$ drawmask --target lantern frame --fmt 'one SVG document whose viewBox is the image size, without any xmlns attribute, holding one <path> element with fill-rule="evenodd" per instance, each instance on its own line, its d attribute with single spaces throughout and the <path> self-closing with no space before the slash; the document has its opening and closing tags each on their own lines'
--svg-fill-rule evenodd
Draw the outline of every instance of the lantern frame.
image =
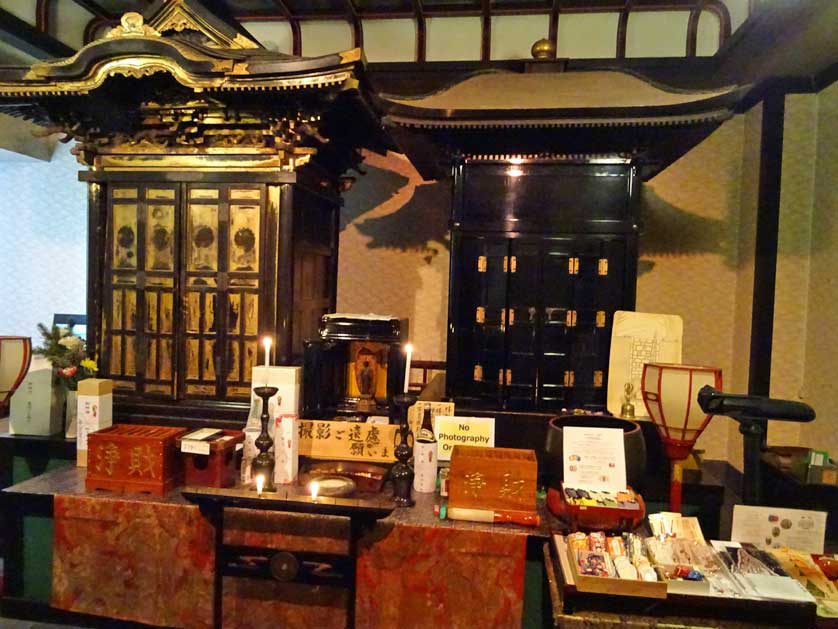
<svg viewBox="0 0 838 629">
<path fill-rule="evenodd" d="M 670 510 L 680 512 L 681 506 L 681 491 L 682 471 L 680 462 L 688 457 L 696 441 L 714 415 L 705 413 L 704 418 L 696 428 L 688 426 L 693 403 L 698 407 L 697 397 L 700 386 L 694 386 L 694 373 L 712 374 L 714 388 L 722 389 L 722 372 L 720 368 L 701 365 L 662 363 L 644 363 L 641 381 L 641 394 L 649 416 L 655 425 L 663 443 L 665 453 L 671 464 L 670 495 Z M 666 371 L 689 371 L 689 381 L 686 404 L 682 423 L 670 425 L 665 414 L 662 398 L 662 385 Z M 647 384 L 650 373 L 649 367 L 657 368 L 657 378 L 656 387 L 651 391 Z"/>
<path fill-rule="evenodd" d="M 9 384 L 10 389 L 0 389 L 0 411 L 5 411 L 11 397 L 23 381 L 30 367 L 32 355 L 32 345 L 30 337 L 18 336 L 0 336 L 0 361 L 2 361 L 4 352 L 3 347 L 6 343 L 21 342 L 23 346 L 22 360 L 17 374 Z M 8 386 L 1 383 L 0 386 Z M 0 414 L 0 417 L 4 416 Z"/>
</svg>

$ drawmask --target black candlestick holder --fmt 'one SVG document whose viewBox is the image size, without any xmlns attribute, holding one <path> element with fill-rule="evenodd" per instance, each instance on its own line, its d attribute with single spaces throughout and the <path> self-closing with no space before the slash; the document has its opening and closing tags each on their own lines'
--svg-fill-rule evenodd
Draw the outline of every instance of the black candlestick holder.
<svg viewBox="0 0 838 629">
<path fill-rule="evenodd" d="M 393 498 L 397 506 L 404 507 L 409 507 L 415 504 L 411 497 L 412 487 L 415 473 L 409 462 L 413 455 L 413 435 L 408 422 L 408 410 L 417 400 L 417 396 L 409 393 L 403 393 L 392 397 L 395 407 L 394 411 L 399 425 L 399 441 L 395 448 L 394 452 L 397 462 L 393 466 L 390 473 L 393 484 Z"/>
<path fill-rule="evenodd" d="M 262 399 L 262 407 L 260 419 L 261 423 L 261 432 L 255 441 L 255 445 L 259 451 L 252 464 L 251 470 L 254 479 L 261 474 L 264 479 L 263 491 L 275 491 L 273 480 L 274 476 L 275 460 L 274 454 L 269 451 L 275 443 L 268 433 L 268 423 L 270 418 L 269 407 L 269 400 L 278 392 L 278 388 L 269 386 L 263 386 L 253 388 L 254 393 Z"/>
</svg>

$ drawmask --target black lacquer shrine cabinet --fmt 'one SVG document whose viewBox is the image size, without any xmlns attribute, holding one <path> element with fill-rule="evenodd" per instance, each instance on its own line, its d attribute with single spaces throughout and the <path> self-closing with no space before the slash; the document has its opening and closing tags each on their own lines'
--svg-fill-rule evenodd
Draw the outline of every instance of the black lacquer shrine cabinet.
<svg viewBox="0 0 838 629">
<path fill-rule="evenodd" d="M 581 163 L 506 161 L 465 161 L 454 168 L 447 390 L 457 403 L 473 408 L 482 406 L 520 410 L 602 406 L 605 402 L 611 330 L 614 310 L 634 309 L 636 281 L 637 221 L 633 204 L 637 182 L 635 168 L 628 162 Z"/>
</svg>

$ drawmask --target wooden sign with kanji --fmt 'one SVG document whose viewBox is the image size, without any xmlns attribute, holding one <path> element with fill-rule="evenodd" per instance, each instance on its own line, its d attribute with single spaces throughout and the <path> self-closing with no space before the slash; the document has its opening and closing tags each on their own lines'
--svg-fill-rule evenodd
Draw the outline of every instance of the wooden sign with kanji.
<svg viewBox="0 0 838 629">
<path fill-rule="evenodd" d="M 536 512 L 537 459 L 533 450 L 505 448 L 490 448 L 456 445 L 453 450 L 449 474 L 449 494 L 448 507 L 454 507 L 503 511 L 521 511 L 529 513 Z"/>
<path fill-rule="evenodd" d="M 397 440 L 398 425 L 379 424 L 326 420 L 310 420 L 302 419 L 298 422 L 299 438 L 299 455 L 306 456 L 316 459 L 345 460 L 385 463 L 395 462 L 394 449 Z"/>
</svg>

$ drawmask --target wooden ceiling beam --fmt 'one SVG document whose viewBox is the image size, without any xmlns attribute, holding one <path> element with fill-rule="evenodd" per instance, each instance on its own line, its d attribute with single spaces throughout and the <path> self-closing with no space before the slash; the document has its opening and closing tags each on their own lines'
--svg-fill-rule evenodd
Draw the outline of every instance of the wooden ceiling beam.
<svg viewBox="0 0 838 629">
<path fill-rule="evenodd" d="M 363 30 L 361 21 L 357 7 L 355 5 L 353 0 L 344 0 L 347 11 L 348 19 L 353 31 L 353 45 L 356 47 L 363 47 Z"/>
<path fill-rule="evenodd" d="M 548 32 L 548 39 L 551 43 L 555 51 L 557 51 L 558 45 L 558 23 L 560 18 L 561 6 L 561 0 L 553 0 L 550 14 Z M 553 57 L 557 58 L 557 53 L 554 52 Z"/>
<path fill-rule="evenodd" d="M 72 56 L 77 51 L 48 34 L 40 31 L 36 28 L 5 10 L 0 9 L 0 31 L 3 35 L 3 39 L 17 49 L 29 55 L 39 59 L 46 59 Z"/>
<path fill-rule="evenodd" d="M 50 33 L 51 9 L 52 0 L 37 0 L 36 5 L 36 28 L 41 32 L 46 33 Z"/>
<path fill-rule="evenodd" d="M 481 61 L 489 61 L 491 57 L 491 21 L 492 15 L 491 0 L 481 0 Z"/>
<path fill-rule="evenodd" d="M 426 22 L 422 0 L 413 0 L 413 8 L 414 18 L 416 22 L 416 62 L 424 62 L 426 59 L 427 43 L 427 37 Z"/>
<path fill-rule="evenodd" d="M 620 12 L 618 20 L 616 39 L 616 48 L 615 55 L 617 59 L 624 59 L 626 55 L 626 46 L 628 21 L 630 12 L 633 8 L 631 0 L 625 0 L 623 7 Z"/>
</svg>

